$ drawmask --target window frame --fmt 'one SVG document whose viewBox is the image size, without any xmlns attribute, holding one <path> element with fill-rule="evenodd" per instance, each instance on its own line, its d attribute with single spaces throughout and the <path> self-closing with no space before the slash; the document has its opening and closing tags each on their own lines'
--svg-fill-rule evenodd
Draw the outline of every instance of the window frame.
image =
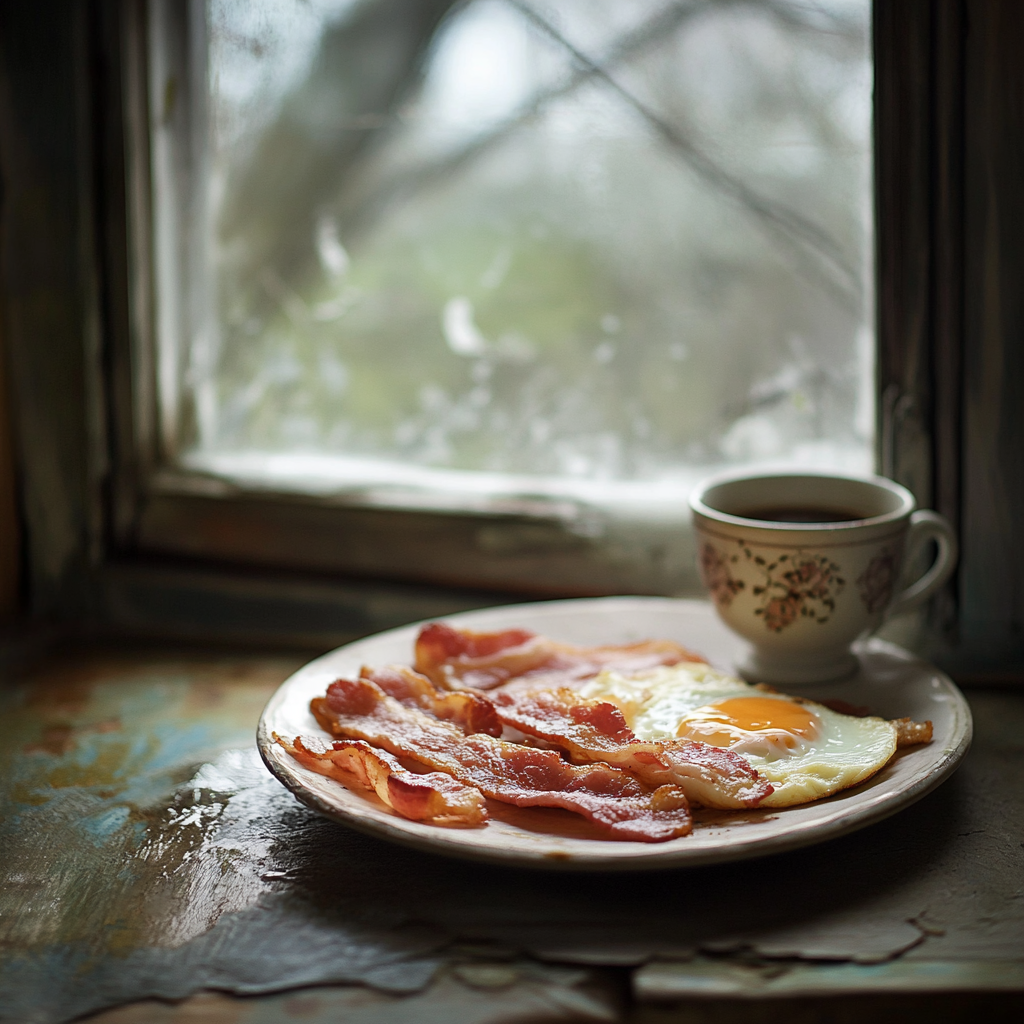
<svg viewBox="0 0 1024 1024">
<path fill-rule="evenodd" d="M 599 550 L 586 530 L 574 529 L 572 507 L 545 519 L 532 510 L 503 509 L 489 515 L 345 507 L 336 501 L 242 491 L 223 482 L 161 470 L 152 359 L 153 269 L 149 256 L 148 149 L 137 126 L 146 124 L 145 0 L 99 0 L 83 6 L 45 0 L 28 15 L 12 0 L 1 0 L 0 138 L 4 191 L 0 270 L 25 545 L 24 598 L 31 614 L 100 628 L 323 646 L 391 625 L 509 599 L 622 592 L 673 593 L 680 580 L 657 566 L 663 554 L 651 538 L 632 539 L 645 557 Z M 964 0 L 874 0 L 879 466 L 958 524 L 964 553 L 960 573 L 933 610 L 917 645 L 965 673 L 997 678 L 1024 660 L 1020 634 L 1024 617 L 1013 581 L 1024 577 L 1024 558 L 1011 542 L 1012 510 L 1024 510 L 1023 484 L 1010 479 L 986 506 L 973 491 L 1011 464 L 1023 438 L 1020 360 L 992 317 L 1024 322 L 1016 298 L 984 289 L 1022 269 L 1022 244 L 988 228 L 976 205 L 994 192 L 1016 218 L 1024 204 L 1012 191 L 1020 155 L 1004 131 L 1016 115 L 1001 97 L 1021 81 L 1012 54 L 1024 27 L 1010 0 L 968 6 Z M 1002 369 L 995 396 L 978 389 Z M 296 548 L 281 541 L 283 523 L 296 532 Z M 54 299 L 49 309 L 32 303 L 42 288 Z M 993 571 L 1000 585 L 984 588 Z"/>
<path fill-rule="evenodd" d="M 160 268 L 153 264 L 153 216 L 159 214 L 150 187 L 158 173 L 177 197 L 173 207 L 185 211 L 189 189 L 164 162 L 159 169 L 149 165 L 143 149 L 151 133 L 148 101 L 133 108 L 126 126 L 134 158 L 129 161 L 128 180 L 140 214 L 129 228 L 135 280 L 131 292 L 143 298 L 133 326 L 131 353 L 149 375 L 144 383 L 136 376 L 133 422 L 146 425 L 135 441 L 148 454 L 146 470 L 137 478 L 121 536 L 139 552 L 317 572 L 439 584 L 451 587 L 498 589 L 530 597 L 594 596 L 627 593 L 699 595 L 702 591 L 691 554 L 692 540 L 684 501 L 670 523 L 619 518 L 608 511 L 564 495 L 455 501 L 455 496 L 414 494 L 404 502 L 384 502 L 359 487 L 328 497 L 240 485 L 173 465 L 177 442 L 172 425 L 158 423 L 155 320 L 179 323 L 188 312 L 156 307 L 145 291 L 171 302 L 167 287 L 155 287 Z M 175 118 L 195 106 L 191 91 L 197 61 L 189 52 L 204 45 L 199 28 L 202 4 L 151 4 L 149 10 L 159 21 L 159 60 L 168 62 L 166 73 L 178 81 Z M 145 95 L 153 79 L 144 69 L 154 26 L 145 26 L 146 8 L 140 6 L 124 33 L 132 72 L 126 91 L 134 98 Z M 182 120 L 175 129 L 188 161 L 188 122 Z"/>
<path fill-rule="evenodd" d="M 120 411 L 121 432 L 132 435 L 135 453 L 114 466 L 114 545 L 120 554 L 203 560 L 312 574 L 430 585 L 460 591 L 560 597 L 623 593 L 669 593 L 679 590 L 679 573 L 660 569 L 662 537 L 657 537 L 646 551 L 643 536 L 614 537 L 615 523 L 609 524 L 613 543 L 595 543 L 592 533 L 593 512 L 572 501 L 494 501 L 485 509 L 422 509 L 376 506 L 349 494 L 325 498 L 267 489 L 246 489 L 215 478 L 171 467 L 161 447 L 155 358 L 155 316 L 149 116 L 147 8 L 143 2 L 123 5 L 120 31 L 125 73 L 123 81 L 128 211 L 124 240 L 129 249 L 130 323 L 113 348 L 114 376 L 121 384 L 110 398 Z M 187 12 L 194 4 L 180 6 L 174 50 L 184 56 L 188 43 Z M 682 572 L 684 589 L 697 586 L 693 571 Z"/>
</svg>

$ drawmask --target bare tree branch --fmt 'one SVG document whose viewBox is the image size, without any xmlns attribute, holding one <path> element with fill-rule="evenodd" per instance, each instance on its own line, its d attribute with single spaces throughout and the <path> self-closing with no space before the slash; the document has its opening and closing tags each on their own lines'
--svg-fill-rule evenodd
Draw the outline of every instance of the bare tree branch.
<svg viewBox="0 0 1024 1024">
<path fill-rule="evenodd" d="M 499 122 L 457 150 L 429 163 L 425 163 L 392 178 L 368 197 L 359 197 L 343 220 L 345 235 L 350 238 L 372 225 L 386 209 L 396 202 L 403 201 L 436 184 L 450 179 L 451 175 L 468 165 L 503 141 L 509 133 L 533 120 L 552 102 L 571 94 L 596 76 L 598 72 L 586 67 L 576 67 L 566 79 L 554 86 L 539 91 L 512 115 Z M 686 20 L 714 7 L 716 0 L 698 0 L 688 3 L 676 3 L 668 6 L 631 33 L 619 39 L 603 58 L 603 66 L 613 66 L 641 52 L 651 44 L 663 38 Z M 740 0 L 749 4 L 757 0 Z"/>
<path fill-rule="evenodd" d="M 780 235 L 805 272 L 831 293 L 843 306 L 859 312 L 862 300 L 860 273 L 848 260 L 843 247 L 817 224 L 784 205 L 762 196 L 703 152 L 682 130 L 665 120 L 612 77 L 609 70 L 664 38 L 692 17 L 723 7 L 723 3 L 766 11 L 787 27 L 853 38 L 853 30 L 847 22 L 811 4 L 799 5 L 768 0 L 698 0 L 670 5 L 629 34 L 620 38 L 599 61 L 583 53 L 537 12 L 521 0 L 507 1 L 571 55 L 576 67 L 566 79 L 555 86 L 539 91 L 520 109 L 456 151 L 430 163 L 413 168 L 378 186 L 371 195 L 358 197 L 342 217 L 344 235 L 350 238 L 368 229 L 388 208 L 446 180 L 502 142 L 509 133 L 537 118 L 550 103 L 571 94 L 588 82 L 599 78 L 643 116 L 665 142 L 708 184 L 731 198 L 750 213 L 777 239 Z"/>
<path fill-rule="evenodd" d="M 231 271 L 242 285 L 258 282 L 266 266 L 295 290 L 316 265 L 315 228 L 317 215 L 359 159 L 375 129 L 418 83 L 423 59 L 439 25 L 458 0 L 366 0 L 346 16 L 325 26 L 307 76 L 285 97 L 271 124 L 260 134 L 254 154 L 230 168 L 221 220 L 225 234 L 232 236 Z"/>
<path fill-rule="evenodd" d="M 612 76 L 606 69 L 564 37 L 558 29 L 522 0 L 505 0 L 568 52 L 579 65 L 601 80 L 644 118 L 663 140 L 709 185 L 731 198 L 750 213 L 776 237 L 780 237 L 801 255 L 808 249 L 817 260 L 805 261 L 806 266 L 844 305 L 860 310 L 862 293 L 859 270 L 847 261 L 842 247 L 819 225 L 786 206 L 762 196 L 707 155 L 681 130 L 667 121 Z M 831 271 L 824 274 L 818 261 L 823 262 Z"/>
</svg>

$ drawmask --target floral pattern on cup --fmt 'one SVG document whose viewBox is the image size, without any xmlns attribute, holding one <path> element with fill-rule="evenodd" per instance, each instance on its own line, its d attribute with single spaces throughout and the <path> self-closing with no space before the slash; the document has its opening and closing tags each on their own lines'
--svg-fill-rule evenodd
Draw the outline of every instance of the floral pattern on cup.
<svg viewBox="0 0 1024 1024">
<path fill-rule="evenodd" d="M 700 550 L 700 568 L 703 581 L 717 604 L 724 606 L 730 605 L 736 594 L 745 587 L 745 582 L 732 577 L 729 567 L 729 560 L 709 543 L 705 542 Z M 733 556 L 731 560 L 735 562 L 737 556 Z"/>
<path fill-rule="evenodd" d="M 755 609 L 754 614 L 763 617 L 766 628 L 778 633 L 801 617 L 811 618 L 820 624 L 827 622 L 835 610 L 835 600 L 846 584 L 840 566 L 825 556 L 800 552 L 780 555 L 772 562 L 754 553 L 740 541 L 737 541 L 746 559 L 754 564 L 764 576 L 764 582 L 751 588 L 752 595 L 763 598 L 761 607 Z"/>
<path fill-rule="evenodd" d="M 869 613 L 873 614 L 884 609 L 891 601 L 897 573 L 897 560 L 895 554 L 888 549 L 884 550 L 874 557 L 857 580 L 860 596 Z"/>
</svg>

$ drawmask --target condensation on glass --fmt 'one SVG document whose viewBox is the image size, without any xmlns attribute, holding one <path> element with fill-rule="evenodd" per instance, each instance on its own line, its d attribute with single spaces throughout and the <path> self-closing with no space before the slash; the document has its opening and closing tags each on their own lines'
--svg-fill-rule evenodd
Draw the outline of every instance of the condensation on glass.
<svg viewBox="0 0 1024 1024">
<path fill-rule="evenodd" d="M 869 0 L 471 0 L 211 0 L 189 6 L 155 2 L 151 8 L 151 84 L 160 413 L 166 452 L 177 465 L 281 489 L 373 493 L 381 502 L 472 501 L 519 495 L 570 497 L 604 508 L 677 509 L 694 480 L 724 467 L 768 462 L 869 472 L 874 448 Z"/>
</svg>

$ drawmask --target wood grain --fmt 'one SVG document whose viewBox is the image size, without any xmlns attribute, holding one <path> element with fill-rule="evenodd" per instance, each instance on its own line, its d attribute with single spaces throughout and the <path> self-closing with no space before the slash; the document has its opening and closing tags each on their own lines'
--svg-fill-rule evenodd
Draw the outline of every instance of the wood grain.
<svg viewBox="0 0 1024 1024">
<path fill-rule="evenodd" d="M 10 619 L 20 608 L 20 547 L 21 533 L 18 510 L 16 474 L 11 429 L 11 414 L 6 361 L 7 351 L 4 342 L 4 328 L 2 310 L 0 305 L 0 624 Z"/>
<path fill-rule="evenodd" d="M 957 575 L 932 607 L 922 648 L 961 679 L 1015 678 L 1024 664 L 1024 550 L 1018 526 L 1024 514 L 1024 261 L 1024 143 L 1024 74 L 1019 57 L 1024 34 L 1024 8 L 1010 0 L 932 3 L 927 0 L 878 0 L 875 6 L 878 353 L 880 466 L 884 472 L 910 487 L 921 504 L 936 507 L 960 530 L 961 564 Z"/>
<path fill-rule="evenodd" d="M 1024 136 L 1024 70 L 1019 43 L 1024 37 L 1024 5 L 1008 0 L 991 0 L 983 4 L 968 4 L 966 113 L 965 308 L 963 463 L 963 546 L 961 638 L 977 672 L 995 669 L 1009 661 L 1024 663 L 1024 388 Z"/>
<path fill-rule="evenodd" d="M 721 966 L 722 980 L 753 970 L 752 997 L 770 983 L 790 995 L 821 992 L 845 961 L 902 955 L 862 970 L 861 993 L 891 991 L 901 977 L 926 976 L 932 963 L 971 962 L 983 980 L 1006 959 L 1021 964 L 1020 832 L 1024 807 L 1024 764 L 1014 756 L 1024 724 L 1021 695 L 980 691 L 971 697 L 977 729 L 972 755 L 939 791 L 871 829 L 764 861 L 620 878 L 601 873 L 549 874 L 454 861 L 365 837 L 306 810 L 262 768 L 251 743 L 265 698 L 298 662 L 248 654 L 120 647 L 78 649 L 44 661 L 0 691 L 0 850 L 0 1018 L 51 1024 L 126 1003 L 109 1021 L 273 1021 L 290 1019 L 372 1021 L 434 1020 L 447 1006 L 449 1021 L 559 1020 L 569 1006 L 583 1019 L 609 1005 L 590 985 L 596 976 L 618 993 L 625 1014 L 630 974 L 651 960 L 691 963 L 703 952 Z M 580 975 L 547 973 L 544 964 L 580 965 Z M 828 1019 L 865 1019 L 841 1016 L 847 999 L 829 1002 Z M 474 994 L 492 996 L 493 1014 Z M 318 1001 L 309 988 L 331 986 Z M 236 996 L 198 994 L 207 988 Z"/>
<path fill-rule="evenodd" d="M 8 353 L 22 513 L 26 524 L 27 583 L 32 611 L 51 614 L 79 600 L 96 524 L 96 489 L 88 353 L 95 343 L 95 305 L 87 281 L 91 266 L 91 169 L 82 125 L 90 95 L 86 88 L 85 7 L 44 0 L 38 5 L 3 3 L 0 7 L 0 169 L 3 183 L 3 216 L 0 220 L 0 263 L 3 273 L 4 332 Z"/>
</svg>

